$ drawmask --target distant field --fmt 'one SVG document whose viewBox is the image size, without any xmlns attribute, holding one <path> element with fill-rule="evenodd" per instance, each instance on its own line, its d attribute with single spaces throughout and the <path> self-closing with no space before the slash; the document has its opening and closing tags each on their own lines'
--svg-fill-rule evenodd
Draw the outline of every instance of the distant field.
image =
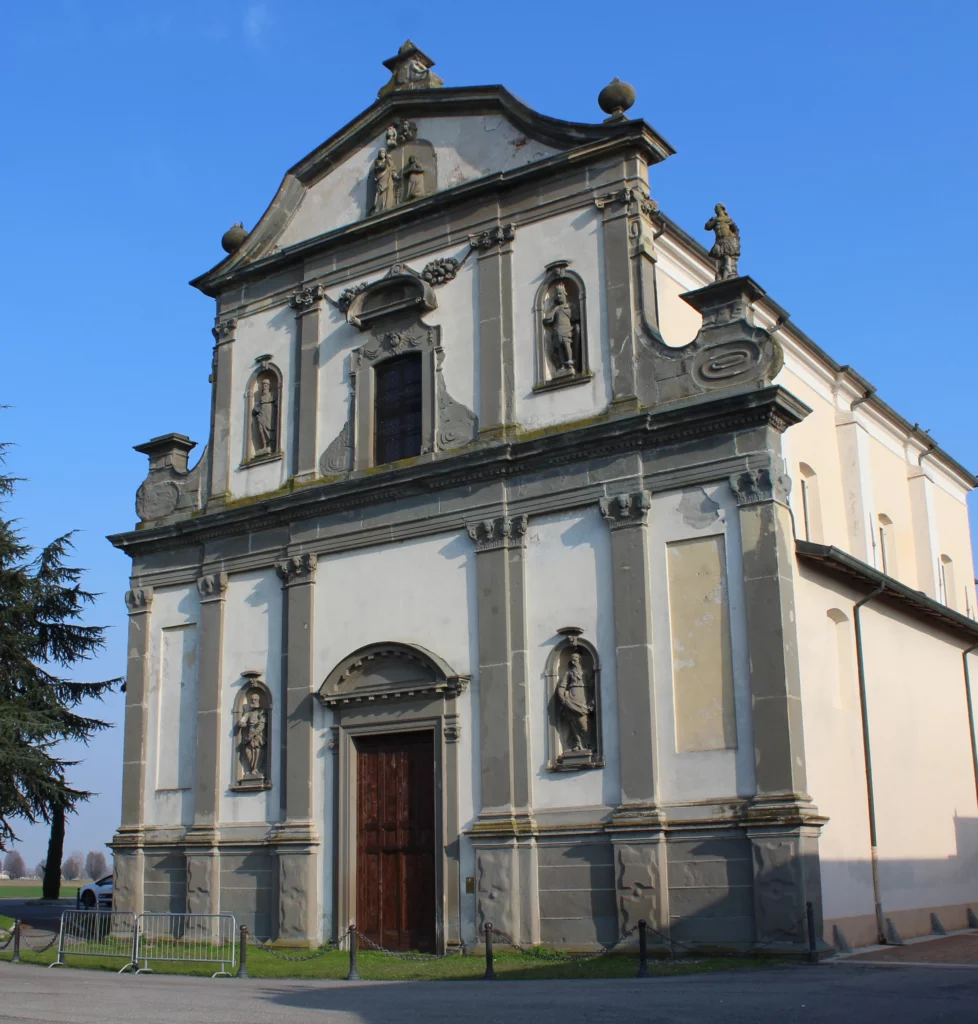
<svg viewBox="0 0 978 1024">
<path fill-rule="evenodd" d="M 0 899 L 11 898 L 32 899 L 42 897 L 42 885 L 40 881 L 35 879 L 23 879 L 21 880 L 0 880 Z M 67 882 L 62 882 L 60 897 L 73 897 L 78 887 L 87 884 L 91 880 L 86 879 Z"/>
</svg>

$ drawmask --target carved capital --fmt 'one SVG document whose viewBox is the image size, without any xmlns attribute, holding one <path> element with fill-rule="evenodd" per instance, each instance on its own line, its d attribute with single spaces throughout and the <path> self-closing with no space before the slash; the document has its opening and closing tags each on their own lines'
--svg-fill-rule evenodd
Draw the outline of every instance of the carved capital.
<svg viewBox="0 0 978 1024">
<path fill-rule="evenodd" d="M 217 344 L 220 344 L 233 341 L 235 336 L 237 321 L 234 317 L 218 322 L 212 330 L 213 335 Z"/>
<path fill-rule="evenodd" d="M 767 467 L 753 470 L 746 470 L 729 478 L 729 483 L 738 505 L 742 507 L 763 502 L 775 501 L 787 505 L 791 487 L 790 477 L 785 473 L 780 473 Z"/>
<path fill-rule="evenodd" d="M 514 239 L 516 226 L 512 223 L 497 226 L 481 232 L 469 235 L 469 242 L 472 248 L 481 251 L 489 251 L 501 247 Z"/>
<path fill-rule="evenodd" d="M 528 519 L 526 514 L 514 517 L 504 516 L 466 524 L 467 533 L 475 543 L 477 552 L 524 545 Z"/>
<path fill-rule="evenodd" d="M 461 730 L 461 726 L 457 715 L 449 715 L 444 718 L 443 733 L 444 739 L 446 743 L 455 743 L 459 742 Z"/>
<path fill-rule="evenodd" d="M 197 579 L 196 584 L 202 602 L 221 600 L 225 597 L 228 585 L 228 575 L 224 571 L 212 574 L 204 575 Z"/>
<path fill-rule="evenodd" d="M 125 599 L 129 615 L 134 615 L 149 612 L 152 604 L 153 592 L 153 587 L 143 587 L 129 590 L 125 595 Z"/>
<path fill-rule="evenodd" d="M 644 489 L 630 494 L 626 493 L 600 499 L 599 508 L 602 516 L 608 524 L 611 531 L 627 527 L 642 526 L 646 525 L 648 513 L 651 506 L 651 494 Z"/>
<path fill-rule="evenodd" d="M 300 314 L 311 311 L 319 305 L 325 297 L 325 290 L 322 285 L 318 284 L 304 287 L 291 295 L 289 299 L 289 305 Z"/>
<path fill-rule="evenodd" d="M 295 555 L 277 565 L 278 574 L 286 586 L 304 583 L 310 583 L 314 581 L 319 558 L 312 554 Z"/>
</svg>

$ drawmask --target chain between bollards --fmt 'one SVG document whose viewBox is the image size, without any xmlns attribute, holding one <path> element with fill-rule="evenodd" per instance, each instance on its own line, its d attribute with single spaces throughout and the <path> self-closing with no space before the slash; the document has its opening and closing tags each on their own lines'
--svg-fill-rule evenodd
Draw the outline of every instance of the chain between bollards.
<svg viewBox="0 0 978 1024">
<path fill-rule="evenodd" d="M 486 966 L 483 980 L 496 980 L 497 978 L 494 970 L 493 955 L 493 927 L 491 923 L 486 923 L 485 928 L 485 950 Z"/>
<path fill-rule="evenodd" d="M 645 978 L 649 977 L 647 938 L 647 921 L 643 918 L 638 922 L 639 938 L 639 966 L 637 978 Z"/>
<path fill-rule="evenodd" d="M 14 937 L 12 958 L 11 963 L 17 963 L 21 962 L 20 952 L 21 934 L 21 921 L 17 918 L 14 923 L 13 933 Z"/>
<path fill-rule="evenodd" d="M 814 914 L 813 903 L 810 901 L 806 903 L 806 911 L 809 949 L 808 956 L 809 962 L 814 963 L 818 963 Z"/>
<path fill-rule="evenodd" d="M 361 980 L 358 971 L 357 962 L 358 940 L 356 925 L 351 923 L 349 930 L 350 946 L 349 971 L 346 980 L 350 981 L 355 980 Z"/>
<path fill-rule="evenodd" d="M 239 965 L 236 977 L 240 979 L 245 979 L 249 978 L 247 967 L 247 940 L 248 930 L 245 925 L 241 925 L 239 936 Z"/>
</svg>

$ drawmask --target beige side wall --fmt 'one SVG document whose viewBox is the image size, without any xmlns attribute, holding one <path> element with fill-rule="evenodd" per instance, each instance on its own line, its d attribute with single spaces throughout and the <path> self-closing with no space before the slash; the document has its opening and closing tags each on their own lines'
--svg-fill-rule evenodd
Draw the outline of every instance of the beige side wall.
<svg viewBox="0 0 978 1024">
<path fill-rule="evenodd" d="M 937 521 L 936 538 L 939 558 L 942 554 L 950 557 L 953 567 L 954 582 L 948 602 L 955 610 L 976 617 L 976 602 L 973 559 L 968 511 L 966 503 L 952 495 L 942 488 L 934 487 L 933 504 Z"/>
<path fill-rule="evenodd" d="M 873 765 L 883 914 L 894 919 L 904 936 L 930 931 L 929 910 L 941 910 L 946 927 L 963 926 L 965 905 L 978 906 L 978 811 L 962 660 L 964 643 L 885 605 L 871 604 L 862 613 L 867 696 Z M 875 931 L 868 817 L 855 644 L 839 645 L 839 637 L 852 630 L 853 602 L 864 596 L 800 564 L 796 596 L 801 627 L 799 641 L 809 791 L 821 813 L 828 816 L 820 844 L 826 941 L 833 942 L 832 924 L 840 923 L 850 944 L 873 942 Z"/>
<path fill-rule="evenodd" d="M 870 437 L 874 506 L 869 512 L 873 534 L 875 567 L 883 572 L 883 549 L 880 535 L 881 515 L 892 521 L 892 525 L 884 527 L 887 553 L 886 572 L 916 589 L 918 585 L 916 562 L 916 531 L 925 529 L 924 523 L 915 523 L 912 513 L 908 480 L 909 467 L 904 454 L 898 454 L 878 439 Z"/>
</svg>

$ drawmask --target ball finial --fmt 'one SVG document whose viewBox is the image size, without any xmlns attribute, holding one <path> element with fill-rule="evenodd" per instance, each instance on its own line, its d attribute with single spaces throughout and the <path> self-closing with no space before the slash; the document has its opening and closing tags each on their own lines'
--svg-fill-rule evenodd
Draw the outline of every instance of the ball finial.
<svg viewBox="0 0 978 1024">
<path fill-rule="evenodd" d="M 244 242 L 248 235 L 241 222 L 236 222 L 222 237 L 221 242 L 222 248 L 229 254 L 233 254 Z"/>
<path fill-rule="evenodd" d="M 601 109 L 609 115 L 609 120 L 619 120 L 625 118 L 625 112 L 634 104 L 636 96 L 634 88 L 629 84 L 621 81 L 616 77 L 600 91 L 598 98 L 598 103 Z"/>
</svg>

